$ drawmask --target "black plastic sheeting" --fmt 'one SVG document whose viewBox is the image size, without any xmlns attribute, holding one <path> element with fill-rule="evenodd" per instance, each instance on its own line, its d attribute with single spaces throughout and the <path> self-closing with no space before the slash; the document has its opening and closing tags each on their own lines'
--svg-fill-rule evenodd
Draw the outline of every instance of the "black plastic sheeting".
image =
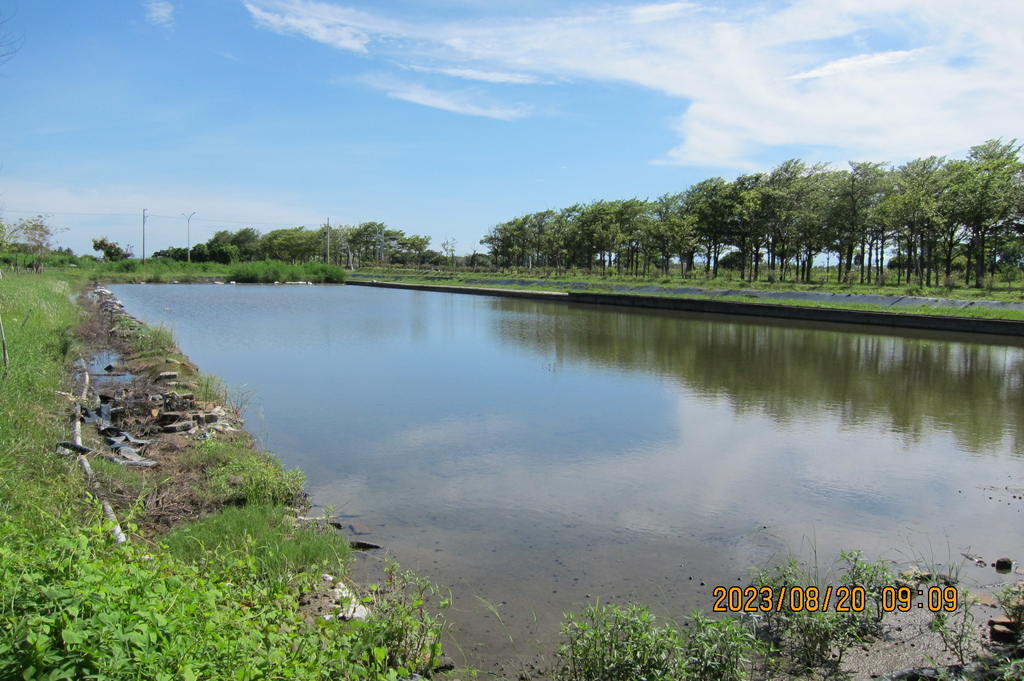
<svg viewBox="0 0 1024 681">
<path fill-rule="evenodd" d="M 625 293 L 651 293 L 667 295 L 682 295 L 698 297 L 715 298 L 726 296 L 742 297 L 751 299 L 788 300 L 834 303 L 856 303 L 869 304 L 887 307 L 905 307 L 926 306 L 959 308 L 980 307 L 1024 311 L 1024 303 L 1018 303 L 983 300 L 974 301 L 912 296 L 888 296 L 865 294 L 841 294 L 822 292 L 798 291 L 784 291 L 780 292 L 724 289 L 712 290 L 690 287 L 676 288 L 620 286 L 612 286 L 613 291 Z"/>
</svg>

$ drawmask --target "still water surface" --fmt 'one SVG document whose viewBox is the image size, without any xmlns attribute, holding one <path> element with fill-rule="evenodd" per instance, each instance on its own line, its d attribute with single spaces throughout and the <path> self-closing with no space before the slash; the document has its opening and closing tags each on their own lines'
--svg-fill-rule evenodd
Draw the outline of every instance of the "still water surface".
<svg viewBox="0 0 1024 681">
<path fill-rule="evenodd" d="M 1024 459 L 1024 349 L 1015 341 L 952 335 L 863 333 L 856 327 L 767 323 L 741 318 L 609 309 L 552 302 L 356 287 L 125 285 L 112 287 L 132 315 L 172 327 L 184 352 L 204 370 L 254 392 L 246 424 L 285 464 L 304 470 L 314 502 L 358 519 L 402 563 L 453 589 L 461 652 L 474 663 L 545 655 L 563 614 L 587 601 L 646 601 L 660 614 L 682 618 L 693 606 L 710 610 L 713 586 L 734 584 L 775 553 L 816 549 L 823 562 L 846 548 L 903 560 L 914 555 L 958 561 L 960 551 L 1021 557 Z"/>
</svg>

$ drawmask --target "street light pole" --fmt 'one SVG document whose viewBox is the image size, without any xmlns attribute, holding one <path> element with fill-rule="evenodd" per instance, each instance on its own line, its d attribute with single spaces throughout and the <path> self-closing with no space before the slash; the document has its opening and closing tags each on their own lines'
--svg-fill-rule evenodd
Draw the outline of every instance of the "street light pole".
<svg viewBox="0 0 1024 681">
<path fill-rule="evenodd" d="M 187 223 L 187 262 L 190 263 L 191 262 L 190 253 L 190 220 L 196 213 L 194 210 L 192 213 L 186 216 L 185 213 L 181 213 L 183 217 L 186 217 Z"/>
</svg>

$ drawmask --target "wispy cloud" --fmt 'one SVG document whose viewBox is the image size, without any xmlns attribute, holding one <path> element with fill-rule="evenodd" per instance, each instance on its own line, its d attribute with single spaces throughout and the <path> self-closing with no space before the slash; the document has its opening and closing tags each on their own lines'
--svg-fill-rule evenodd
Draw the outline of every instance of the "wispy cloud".
<svg viewBox="0 0 1024 681">
<path fill-rule="evenodd" d="M 173 28 L 174 24 L 174 14 L 175 8 L 171 3 L 165 0 L 147 0 L 146 5 L 147 13 L 146 20 L 155 25 L 166 28 Z"/>
<path fill-rule="evenodd" d="M 680 112 L 673 126 L 682 141 L 664 154 L 662 162 L 747 168 L 773 149 L 797 145 L 836 157 L 894 159 L 921 154 L 962 150 L 989 137 L 1012 136 L 1020 129 L 1016 117 L 1024 105 L 1024 3 L 1014 0 L 968 3 L 959 0 L 785 0 L 771 4 L 658 2 L 605 5 L 525 18 L 491 17 L 430 22 L 404 21 L 312 0 L 247 0 L 246 6 L 261 25 L 278 32 L 297 34 L 340 49 L 358 51 L 387 63 L 438 65 L 429 67 L 403 67 L 433 79 L 442 76 L 480 81 L 498 89 L 480 94 L 499 101 L 507 84 L 619 82 L 642 86 L 680 100 Z M 454 95 L 420 83 L 406 83 L 400 88 L 384 88 L 390 96 L 459 113 L 509 119 L 521 117 L 527 109 L 478 103 L 473 92 Z"/>
<path fill-rule="evenodd" d="M 373 35 L 385 35 L 397 32 L 396 28 L 390 20 L 359 11 L 322 2 L 310 2 L 303 0 L 274 0 L 270 2 L 244 2 L 245 6 L 259 25 L 279 33 L 299 35 L 339 49 L 365 53 Z"/>
<path fill-rule="evenodd" d="M 536 76 L 520 73 L 492 71 L 484 71 L 476 69 L 460 67 L 444 68 L 437 68 L 418 66 L 414 65 L 407 67 L 411 70 L 423 73 L 434 73 L 462 79 L 501 84 L 534 84 L 540 82 Z"/>
<path fill-rule="evenodd" d="M 859 71 L 896 64 L 907 61 L 913 58 L 916 51 L 896 51 L 859 55 L 834 61 L 807 72 L 792 75 L 788 78 L 796 80 L 802 79 L 823 78 L 854 71 Z"/>
<path fill-rule="evenodd" d="M 362 79 L 366 84 L 386 92 L 389 97 L 454 113 L 484 117 L 507 121 L 525 117 L 529 114 L 529 108 L 524 106 L 483 105 L 476 102 L 477 97 L 472 93 L 438 90 L 416 83 L 409 83 L 390 76 L 374 75 Z"/>
</svg>

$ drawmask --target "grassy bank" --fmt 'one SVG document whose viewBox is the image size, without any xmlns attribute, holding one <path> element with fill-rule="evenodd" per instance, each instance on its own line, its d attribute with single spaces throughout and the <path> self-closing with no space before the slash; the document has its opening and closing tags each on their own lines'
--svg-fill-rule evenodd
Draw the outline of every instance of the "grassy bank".
<svg viewBox="0 0 1024 681">
<path fill-rule="evenodd" d="M 228 265 L 216 263 L 187 263 L 166 259 L 149 259 L 146 263 L 136 260 L 126 260 L 115 262 L 89 262 L 78 266 L 70 276 L 111 283 L 166 283 L 175 282 L 188 283 L 207 282 L 266 283 L 307 282 L 319 284 L 324 283 L 344 283 L 347 275 L 345 268 L 314 262 L 295 264 L 272 260 L 238 263 Z"/>
<path fill-rule="evenodd" d="M 935 297 L 962 300 L 993 300 L 1011 302 L 1024 302 L 1024 284 L 1018 281 L 989 281 L 990 285 L 983 288 L 933 285 L 929 286 L 919 282 L 894 282 L 867 284 L 854 283 L 848 284 L 838 283 L 821 268 L 816 269 L 811 282 L 761 278 L 753 281 L 742 279 L 736 271 L 722 270 L 716 278 L 708 277 L 701 271 L 695 271 L 686 277 L 619 274 L 610 269 L 604 275 L 598 270 L 591 272 L 583 270 L 558 271 L 540 268 L 519 268 L 497 271 L 482 268 L 430 269 L 397 266 L 393 267 L 364 267 L 354 270 L 355 274 L 378 277 L 401 277 L 405 280 L 426 282 L 440 280 L 456 282 L 468 280 L 525 280 L 539 284 L 543 282 L 584 285 L 597 291 L 609 291 L 615 286 L 677 288 L 696 288 L 708 290 L 795 291 L 812 291 L 838 294 Z"/>
<path fill-rule="evenodd" d="M 323 589 L 322 572 L 343 576 L 348 552 L 347 540 L 315 523 L 297 527 L 281 503 L 297 492 L 298 475 L 283 471 L 275 459 L 256 450 L 242 433 L 189 444 L 151 469 L 128 469 L 93 458 L 97 487 L 91 493 L 76 459 L 55 451 L 55 443 L 71 439 L 68 366 L 83 348 L 75 332 L 82 320 L 82 310 L 70 300 L 75 287 L 59 275 L 7 275 L 0 283 L 0 306 L 10 361 L 0 382 L 0 679 L 264 679 L 395 679 L 426 672 L 436 663 L 441 622 L 423 606 L 435 589 L 395 567 L 388 582 L 368 594 L 377 614 L 361 622 L 308 617 L 300 608 L 300 598 Z M 147 516 L 172 477 L 186 470 L 192 475 L 189 491 L 203 510 L 224 509 L 195 522 L 179 524 L 168 534 Z M 119 322 L 137 368 L 147 361 L 187 367 L 166 331 Z M 93 494 L 111 497 L 129 541 L 117 544 Z M 217 395 L 216 381 L 206 380 L 207 397 Z"/>
<path fill-rule="evenodd" d="M 432 272 L 414 271 L 398 268 L 363 268 L 354 273 L 357 277 L 414 284 L 559 291 L 582 290 L 601 293 L 694 298 L 704 297 L 674 291 L 680 288 L 701 289 L 707 291 L 737 291 L 778 292 L 803 291 L 843 295 L 858 295 L 934 297 L 970 302 L 985 300 L 1001 302 L 1024 302 L 1024 294 L 1020 290 L 998 289 L 930 288 L 890 285 L 879 286 L 826 284 L 814 285 L 789 283 L 747 282 L 728 278 L 708 279 L 697 277 L 690 279 L 647 278 L 630 276 L 569 274 L 518 272 L 507 274 L 456 272 Z M 1024 320 L 1024 311 L 978 306 L 958 307 L 923 304 L 917 305 L 886 306 L 868 303 L 763 298 L 737 294 L 731 295 L 716 295 L 715 300 L 738 302 L 886 312 L 897 314 L 934 315 L 961 317 Z M 622 290 L 624 287 L 645 290 L 641 291 Z"/>
</svg>

